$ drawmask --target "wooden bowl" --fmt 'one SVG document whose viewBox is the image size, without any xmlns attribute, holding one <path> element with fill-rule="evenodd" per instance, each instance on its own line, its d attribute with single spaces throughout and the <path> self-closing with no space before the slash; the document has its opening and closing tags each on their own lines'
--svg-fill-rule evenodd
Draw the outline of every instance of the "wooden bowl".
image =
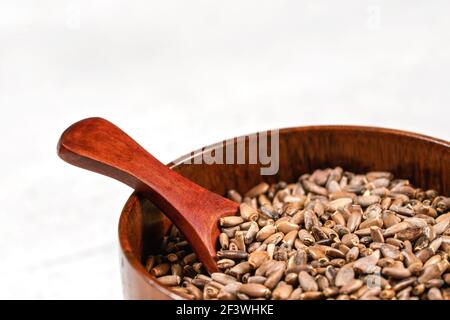
<svg viewBox="0 0 450 320">
<path fill-rule="evenodd" d="M 191 153 L 169 164 L 172 169 L 202 186 L 224 196 L 229 188 L 243 193 L 261 181 L 274 182 L 281 180 L 289 182 L 296 181 L 300 175 L 321 168 L 340 166 L 346 170 L 362 173 L 375 170 L 390 171 L 397 177 L 410 179 L 411 183 L 424 189 L 435 189 L 444 195 L 448 195 L 450 190 L 450 143 L 445 141 L 409 132 L 371 127 L 345 126 L 313 126 L 284 129 L 279 131 L 280 162 L 279 173 L 275 176 L 260 176 L 260 165 L 194 164 L 184 164 L 186 159 L 192 158 Z M 119 225 L 119 236 L 121 251 L 120 262 L 124 297 L 128 299 L 181 299 L 181 297 L 156 281 L 146 270 L 143 264 L 145 259 L 149 254 L 157 252 L 162 238 L 172 223 L 149 201 L 134 192 L 127 202 L 121 214 Z"/>
</svg>

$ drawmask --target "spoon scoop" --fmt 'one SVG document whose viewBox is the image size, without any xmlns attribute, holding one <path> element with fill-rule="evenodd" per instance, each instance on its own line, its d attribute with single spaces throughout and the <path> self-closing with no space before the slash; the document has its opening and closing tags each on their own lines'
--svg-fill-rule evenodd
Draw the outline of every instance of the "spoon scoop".
<svg viewBox="0 0 450 320">
<path fill-rule="evenodd" d="M 59 141 L 57 149 L 58 155 L 67 162 L 73 165 L 111 177 L 124 183 L 144 195 L 164 212 L 185 236 L 191 245 L 198 258 L 210 273 L 218 271 L 215 260 L 216 254 L 216 242 L 220 232 L 218 224 L 219 218 L 236 214 L 239 208 L 238 204 L 207 190 L 168 168 L 154 157 L 118 127 L 103 118 L 88 118 L 74 124 L 64 131 Z"/>
</svg>

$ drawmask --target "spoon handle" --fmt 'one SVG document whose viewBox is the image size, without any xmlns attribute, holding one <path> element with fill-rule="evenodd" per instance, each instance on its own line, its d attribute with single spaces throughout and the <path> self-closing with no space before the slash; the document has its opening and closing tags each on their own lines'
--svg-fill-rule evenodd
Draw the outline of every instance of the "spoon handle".
<svg viewBox="0 0 450 320">
<path fill-rule="evenodd" d="M 58 155 L 67 162 L 76 166 L 114 178 L 126 184 L 145 195 L 167 215 L 186 237 L 202 262 L 209 271 L 216 271 L 216 266 L 213 259 L 216 253 L 215 244 L 219 231 L 217 222 L 220 217 L 233 214 L 237 211 L 237 204 L 207 190 L 173 171 L 159 161 L 119 128 L 105 119 L 99 118 L 89 118 L 80 121 L 69 127 L 62 135 L 58 144 Z"/>
</svg>

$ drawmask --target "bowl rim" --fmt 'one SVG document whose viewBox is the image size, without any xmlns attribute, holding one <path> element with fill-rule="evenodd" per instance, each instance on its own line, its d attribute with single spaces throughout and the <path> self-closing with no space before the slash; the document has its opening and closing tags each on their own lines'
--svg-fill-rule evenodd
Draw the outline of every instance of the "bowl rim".
<svg viewBox="0 0 450 320">
<path fill-rule="evenodd" d="M 277 129 L 268 129 L 271 130 L 278 130 L 280 134 L 287 133 L 298 132 L 331 130 L 338 131 L 343 131 L 347 130 L 362 131 L 376 133 L 389 134 L 417 139 L 431 143 L 441 145 L 450 149 L 450 141 L 415 132 L 397 129 L 393 129 L 384 127 L 369 126 L 351 125 L 310 125 L 308 126 L 289 127 Z M 217 142 L 200 148 L 183 155 L 167 164 L 172 169 L 183 164 L 183 162 L 193 159 L 194 157 L 207 151 L 212 147 L 222 143 L 224 141 L 229 141 L 246 137 L 258 133 L 265 131 L 258 131 L 248 134 L 246 134 L 229 139 Z"/>
<path fill-rule="evenodd" d="M 157 279 L 148 273 L 144 266 L 137 257 L 133 254 L 129 240 L 125 229 L 125 225 L 131 212 L 130 208 L 135 205 L 139 199 L 137 193 L 133 192 L 128 199 L 123 208 L 120 215 L 118 228 L 120 249 L 129 264 L 139 276 L 156 289 L 165 295 L 173 299 L 186 299 L 186 298 L 174 292 L 167 287 L 158 282 Z M 361 131 L 382 134 L 394 135 L 411 138 L 424 141 L 430 143 L 437 144 L 450 149 L 450 142 L 445 140 L 414 132 L 396 129 L 392 129 L 383 127 L 368 126 L 350 125 L 312 125 L 308 126 L 290 127 L 271 130 L 278 130 L 280 134 L 284 134 L 297 132 L 314 131 Z M 190 152 L 168 163 L 167 165 L 171 170 L 181 165 L 185 162 L 209 150 L 209 148 L 223 142 L 222 141 L 198 149 Z M 234 139 L 247 137 L 252 134 L 247 134 L 232 138 L 224 141 L 229 141 Z M 259 131 L 253 134 L 265 131 Z"/>
</svg>

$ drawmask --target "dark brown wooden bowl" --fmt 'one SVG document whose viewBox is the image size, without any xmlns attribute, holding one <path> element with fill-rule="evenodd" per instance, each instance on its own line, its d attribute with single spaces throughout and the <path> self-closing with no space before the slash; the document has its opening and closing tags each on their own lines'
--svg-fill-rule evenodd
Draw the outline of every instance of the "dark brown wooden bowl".
<svg viewBox="0 0 450 320">
<path fill-rule="evenodd" d="M 411 183 L 425 189 L 437 189 L 441 194 L 448 195 L 450 190 L 450 142 L 408 132 L 370 127 L 346 126 L 314 126 L 284 129 L 280 130 L 280 166 L 278 176 L 260 176 L 260 165 L 230 165 L 184 164 L 185 160 L 191 158 L 191 153 L 169 164 L 172 169 L 202 186 L 224 196 L 229 188 L 235 189 L 240 192 L 244 192 L 261 181 L 274 182 L 281 180 L 288 181 L 296 181 L 300 175 L 321 168 L 340 166 L 347 170 L 362 173 L 374 170 L 391 171 L 397 177 L 410 179 Z M 120 260 L 124 297 L 128 299 L 181 299 L 181 297 L 156 281 L 145 269 L 143 262 L 150 253 L 156 253 L 163 237 L 172 223 L 151 203 L 134 192 L 127 202 L 121 214 L 119 225 L 119 236 L 121 251 Z"/>
</svg>

